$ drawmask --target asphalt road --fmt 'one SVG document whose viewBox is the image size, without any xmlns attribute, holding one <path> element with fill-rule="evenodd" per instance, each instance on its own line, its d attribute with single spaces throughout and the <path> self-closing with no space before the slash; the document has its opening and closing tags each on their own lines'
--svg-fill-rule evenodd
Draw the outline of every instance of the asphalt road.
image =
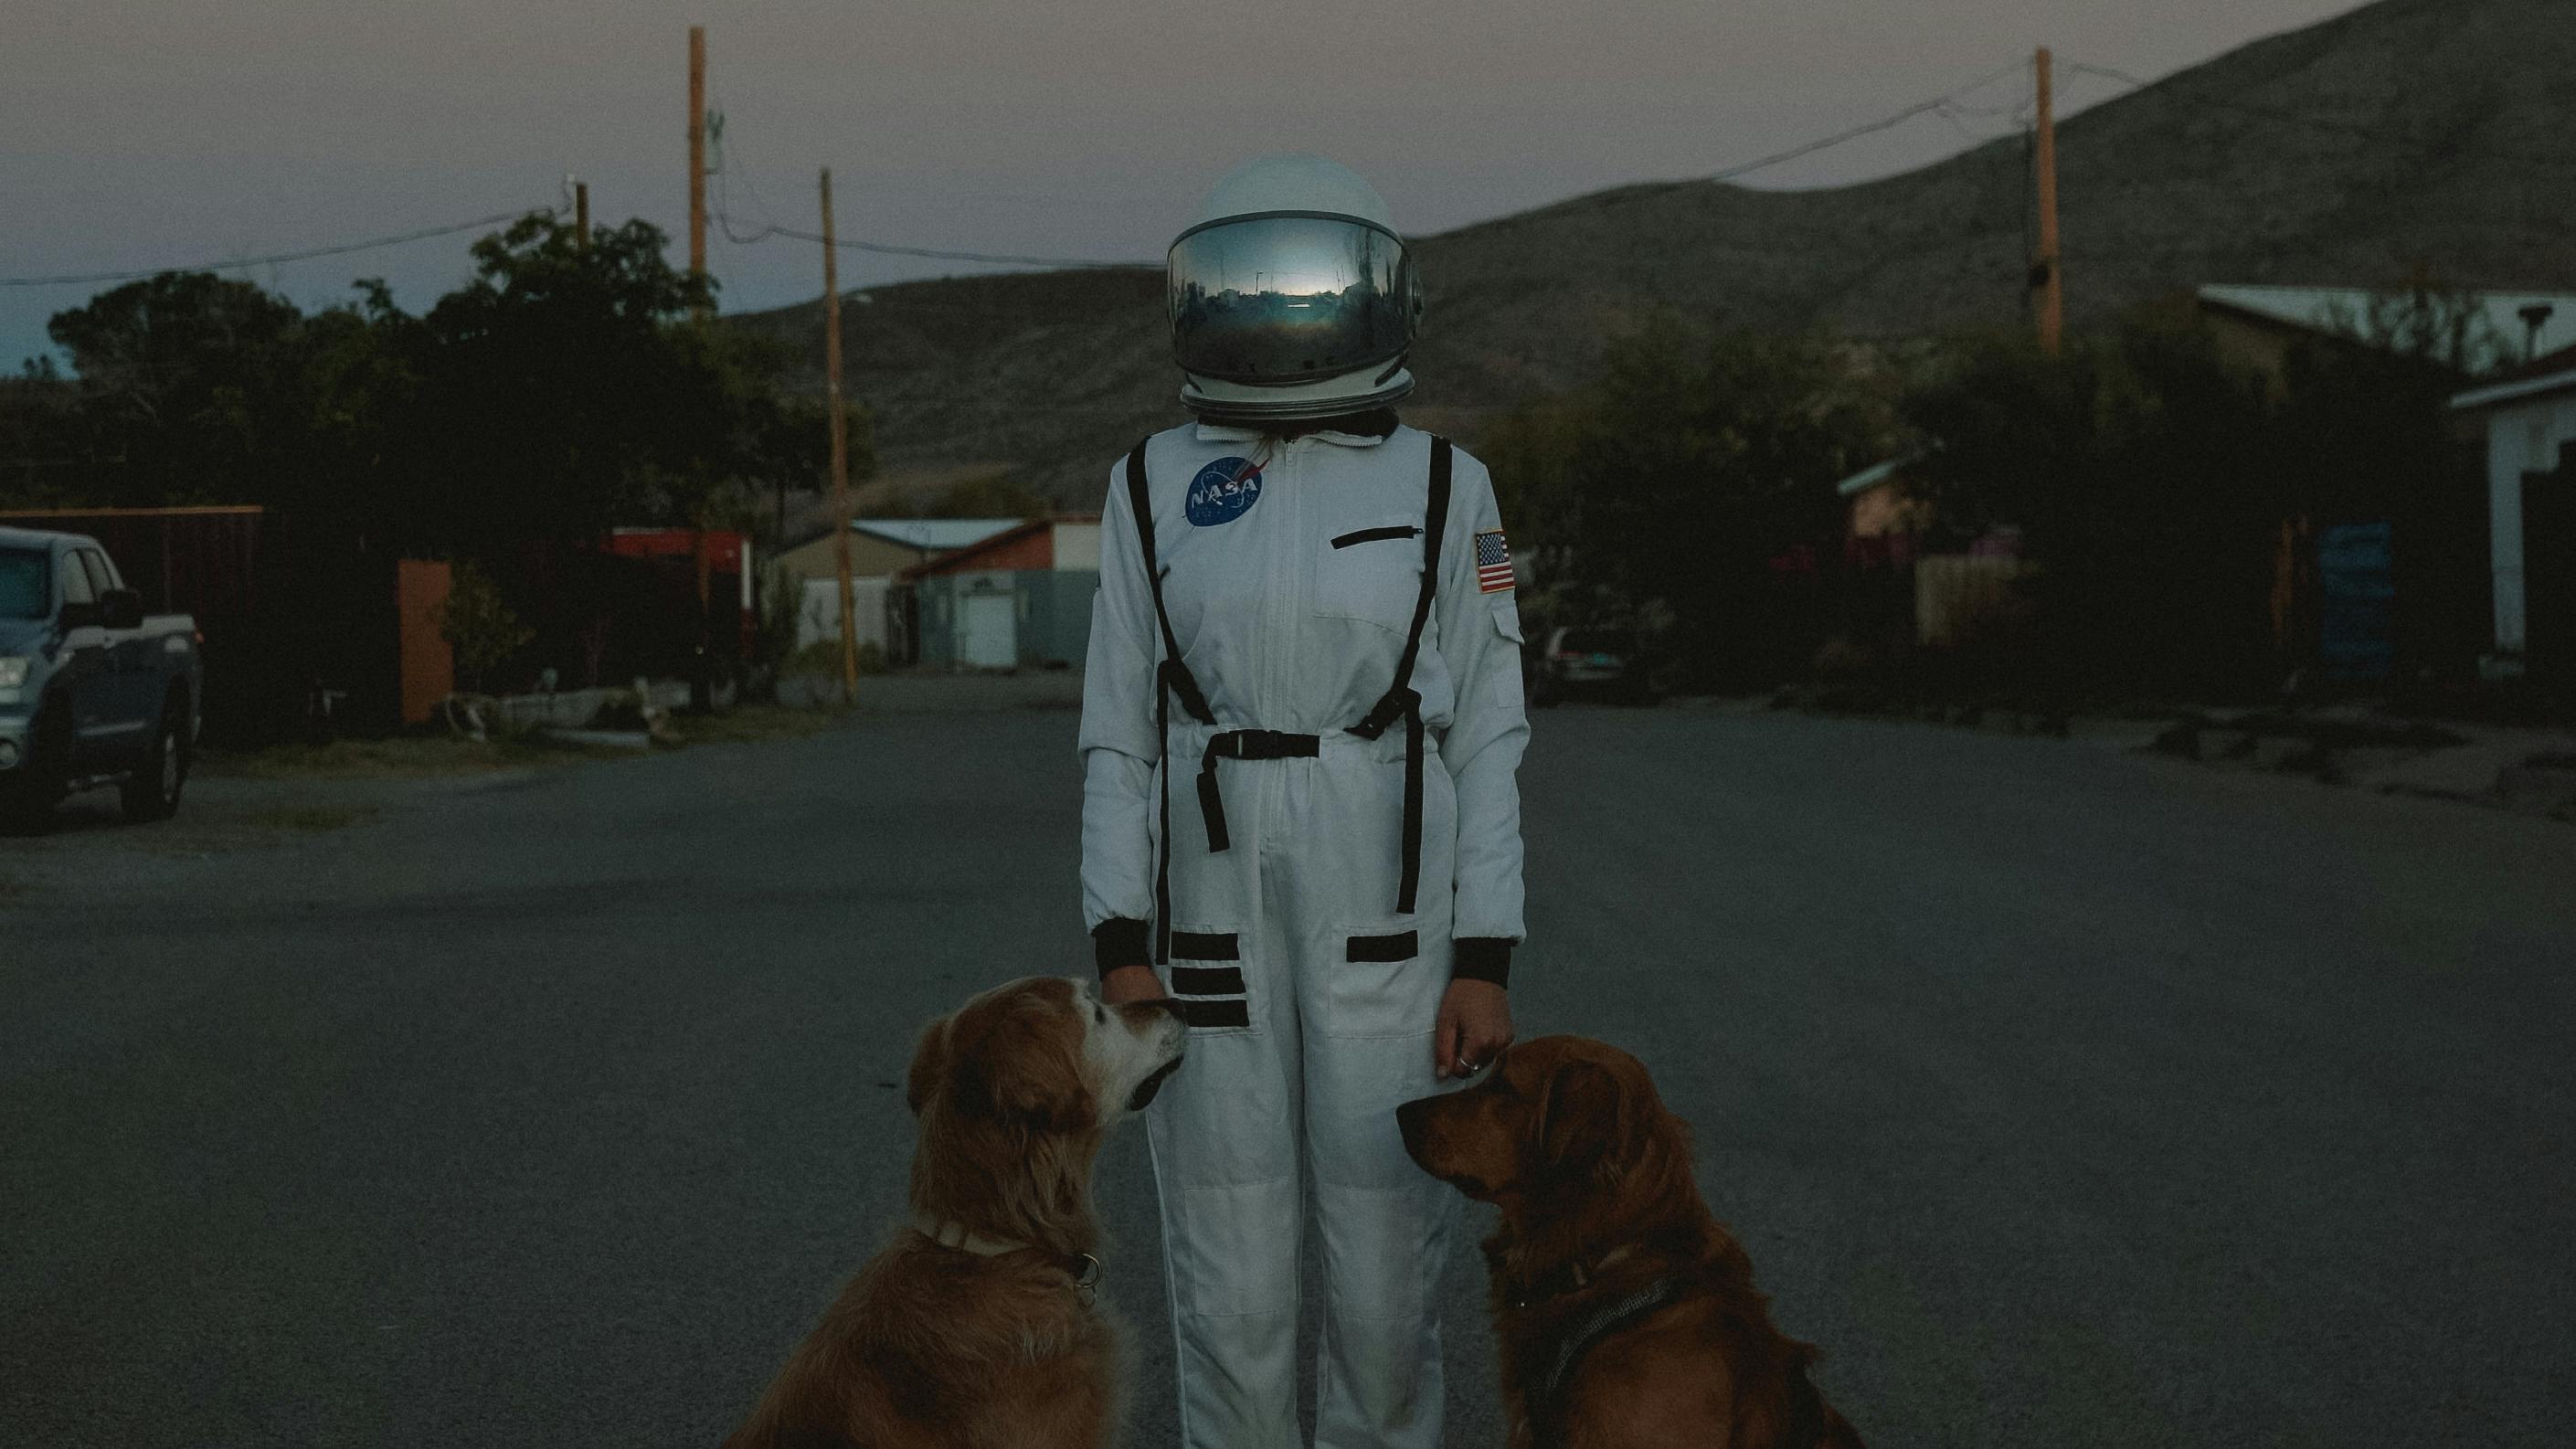
<svg viewBox="0 0 2576 1449">
<path fill-rule="evenodd" d="M 1875 1445 L 2562 1445 L 2576 1396 L 2576 829 L 2455 806 L 2198 770 L 2087 746 L 1912 727 L 1717 712 L 1548 713 L 1525 772 L 1534 932 L 1514 994 L 1524 1033 L 1580 1030 L 1636 1049 L 1698 1132 L 1704 1191 L 1745 1240 L 1786 1327 L 1827 1347 L 1823 1386 Z M 1024 711 L 872 717 L 825 736 L 414 790 L 343 830 L 190 855 L 119 852 L 105 829 L 1 848 L 0 1047 L 0 1445 L 636 1446 L 716 1443 L 897 1212 L 910 1127 L 896 1087 L 917 1023 L 999 978 L 1081 971 L 1071 713 Z M 1112 1144 L 1103 1179 L 1113 1295 L 1133 1324 L 1140 1385 L 1128 1443 L 1170 1443 L 1173 1407 L 1142 1134 Z M 1452 1265 L 1453 1444 L 1498 1442 L 1480 1285 L 1465 1253 Z M 97 863 L 47 876 L 42 852 L 77 848 Z"/>
</svg>

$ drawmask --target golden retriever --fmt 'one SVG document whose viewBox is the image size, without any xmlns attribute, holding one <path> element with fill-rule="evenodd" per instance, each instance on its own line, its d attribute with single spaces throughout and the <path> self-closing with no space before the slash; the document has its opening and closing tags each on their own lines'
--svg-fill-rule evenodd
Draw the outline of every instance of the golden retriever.
<svg viewBox="0 0 2576 1449">
<path fill-rule="evenodd" d="M 1709 1212 L 1694 1181 L 1687 1126 L 1665 1109 L 1644 1066 L 1627 1053 L 1588 1039 L 1558 1035 L 1510 1047 L 1486 1080 L 1466 1090 L 1407 1103 L 1397 1112 L 1407 1150 L 1420 1166 L 1473 1198 L 1498 1204 L 1501 1225 L 1485 1246 L 1512 1449 L 1860 1449 L 1858 1435 L 1821 1398 L 1808 1377 L 1815 1350 L 1776 1331 L 1741 1246 Z"/>
<path fill-rule="evenodd" d="M 1087 984 L 1030 978 L 990 990 L 924 1030 L 910 1065 L 907 1098 L 919 1124 L 909 1192 L 913 1218 L 847 1285 L 726 1445 L 728 1449 L 989 1449 L 1094 1449 L 1107 1443 L 1120 1413 L 1118 1329 L 1094 1301 L 1099 1240 L 1089 1186 L 1094 1156 L 1109 1126 L 1144 1107 L 1182 1058 L 1183 1023 L 1165 1002 L 1104 1007 Z"/>
</svg>

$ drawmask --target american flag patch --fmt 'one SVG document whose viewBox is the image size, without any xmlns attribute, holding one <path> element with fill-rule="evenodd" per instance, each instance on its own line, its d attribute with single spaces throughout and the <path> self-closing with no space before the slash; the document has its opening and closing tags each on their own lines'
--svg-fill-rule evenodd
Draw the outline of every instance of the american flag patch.
<svg viewBox="0 0 2576 1449">
<path fill-rule="evenodd" d="M 1515 578 L 1503 529 L 1479 531 L 1474 537 L 1479 590 L 1486 593 L 1509 590 L 1515 588 Z"/>
</svg>

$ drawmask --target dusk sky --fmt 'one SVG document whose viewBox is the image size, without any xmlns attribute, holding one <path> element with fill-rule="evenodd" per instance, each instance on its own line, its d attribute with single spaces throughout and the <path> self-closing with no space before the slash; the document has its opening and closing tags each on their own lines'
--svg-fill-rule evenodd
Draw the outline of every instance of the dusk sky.
<svg viewBox="0 0 2576 1449">
<path fill-rule="evenodd" d="M 1076 257 L 1157 259 L 1207 184 L 1237 161 L 1268 150 L 1321 150 L 1357 167 L 1388 194 L 1406 231 L 1431 232 L 1620 183 L 1700 175 L 1865 121 L 2003 68 L 2035 46 L 2151 78 L 2351 8 L 2347 0 L 1509 0 L 1384 4 L 1129 0 L 1077 3 L 587 0 L 6 0 L 0 22 L 0 279 L 191 264 L 346 242 L 559 201 L 567 172 L 590 181 L 595 220 L 650 219 L 681 241 L 685 218 L 685 26 L 709 28 L 711 103 L 725 113 L 724 175 L 712 183 L 744 230 L 765 219 L 814 228 L 816 167 L 833 167 L 842 234 L 914 245 Z M 1983 117 L 1930 118 L 1746 180 L 1769 188 L 1839 184 L 1907 169 L 2012 128 L 2026 69 L 1964 98 Z M 382 274 L 414 310 L 465 276 L 465 235 L 242 273 L 310 308 L 346 298 L 352 277 Z M 820 293 L 815 247 L 783 239 L 738 246 L 716 231 L 710 253 L 728 311 L 772 307 Z M 0 361 L 45 350 L 44 320 L 98 287 L 0 287 Z M 849 287 L 976 268 L 845 254 L 839 275 Z M 2075 77 L 2066 109 L 2110 98 L 2106 83 Z"/>
</svg>

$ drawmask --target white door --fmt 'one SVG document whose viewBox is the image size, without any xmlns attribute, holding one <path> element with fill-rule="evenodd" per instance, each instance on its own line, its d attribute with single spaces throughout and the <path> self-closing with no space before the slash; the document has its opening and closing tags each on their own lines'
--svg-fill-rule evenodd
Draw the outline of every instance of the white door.
<svg viewBox="0 0 2576 1449">
<path fill-rule="evenodd" d="M 962 663 L 971 668 L 1009 669 L 1017 665 L 1015 596 L 1008 594 L 971 594 L 961 598 Z"/>
</svg>

